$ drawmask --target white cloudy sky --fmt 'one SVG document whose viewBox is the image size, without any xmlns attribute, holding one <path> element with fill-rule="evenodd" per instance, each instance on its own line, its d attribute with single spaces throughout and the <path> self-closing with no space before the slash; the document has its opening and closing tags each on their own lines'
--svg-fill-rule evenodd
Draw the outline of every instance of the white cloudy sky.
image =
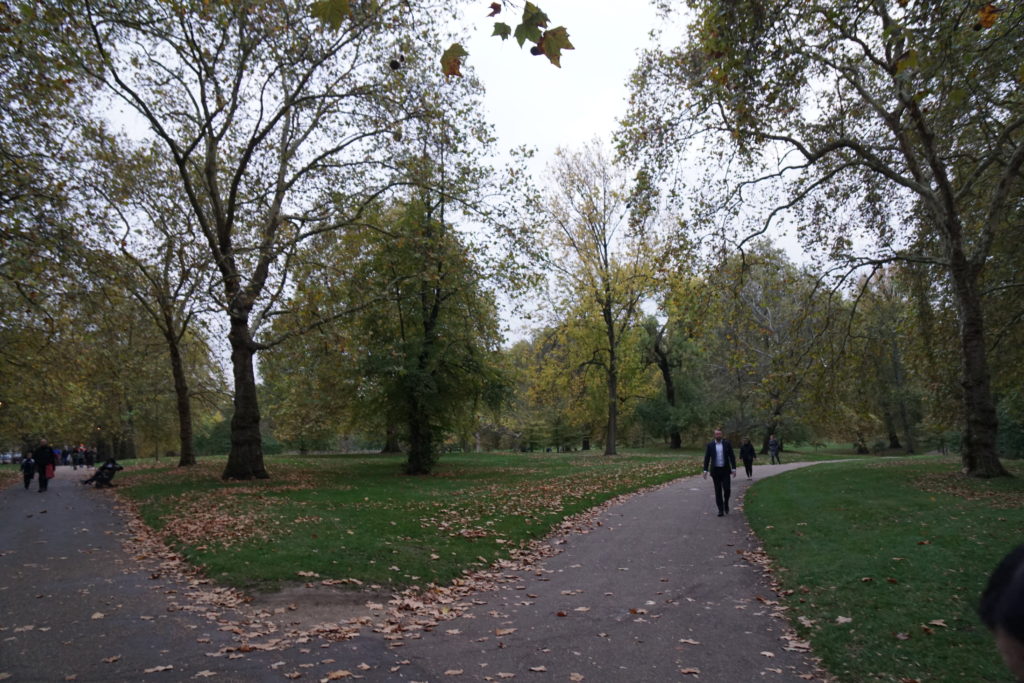
<svg viewBox="0 0 1024 683">
<path fill-rule="evenodd" d="M 500 146 L 506 150 L 523 144 L 537 148 L 541 161 L 546 163 L 557 146 L 575 147 L 596 136 L 609 141 L 617 119 L 625 114 L 627 97 L 626 81 L 635 65 L 637 50 L 649 44 L 648 35 L 658 18 L 647 0 L 541 0 L 536 4 L 549 15 L 550 27 L 565 26 L 575 50 L 562 52 L 561 68 L 555 68 L 544 56 L 533 56 L 512 39 L 505 41 L 490 35 L 493 21 L 499 19 L 514 27 L 521 16 L 516 10 L 492 19 L 487 18 L 489 1 L 478 0 L 468 6 L 463 32 L 466 36 L 464 44 L 470 53 L 467 62 L 485 84 L 489 119 L 495 124 Z"/>
</svg>

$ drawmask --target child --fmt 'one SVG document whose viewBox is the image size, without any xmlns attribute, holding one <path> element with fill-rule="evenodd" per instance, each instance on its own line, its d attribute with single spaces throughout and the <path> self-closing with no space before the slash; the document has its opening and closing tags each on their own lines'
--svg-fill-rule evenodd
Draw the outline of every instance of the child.
<svg viewBox="0 0 1024 683">
<path fill-rule="evenodd" d="M 36 461 L 29 455 L 21 462 L 21 469 L 23 474 L 24 484 L 24 488 L 28 490 L 36 470 Z"/>
</svg>

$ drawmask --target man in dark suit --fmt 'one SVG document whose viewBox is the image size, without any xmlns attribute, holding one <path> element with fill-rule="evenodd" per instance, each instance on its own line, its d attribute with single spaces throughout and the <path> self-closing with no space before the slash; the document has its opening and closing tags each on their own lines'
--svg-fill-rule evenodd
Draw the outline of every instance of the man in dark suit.
<svg viewBox="0 0 1024 683">
<path fill-rule="evenodd" d="M 714 434 L 714 440 L 707 445 L 705 453 L 703 469 L 703 478 L 706 479 L 710 470 L 714 484 L 715 498 L 718 509 L 718 516 L 722 516 L 730 511 L 728 505 L 731 492 L 730 470 L 732 478 L 736 476 L 736 458 L 731 444 L 728 440 L 724 440 L 722 431 L 718 428 Z"/>
</svg>

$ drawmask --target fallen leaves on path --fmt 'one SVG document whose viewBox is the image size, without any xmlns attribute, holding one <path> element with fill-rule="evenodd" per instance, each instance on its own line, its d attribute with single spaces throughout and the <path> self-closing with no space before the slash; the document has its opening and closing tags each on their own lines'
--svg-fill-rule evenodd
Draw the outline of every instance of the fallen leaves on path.
<svg viewBox="0 0 1024 683">
<path fill-rule="evenodd" d="M 159 665 L 151 668 L 144 669 L 144 673 L 155 673 L 173 670 L 175 666 L 171 665 Z"/>
</svg>

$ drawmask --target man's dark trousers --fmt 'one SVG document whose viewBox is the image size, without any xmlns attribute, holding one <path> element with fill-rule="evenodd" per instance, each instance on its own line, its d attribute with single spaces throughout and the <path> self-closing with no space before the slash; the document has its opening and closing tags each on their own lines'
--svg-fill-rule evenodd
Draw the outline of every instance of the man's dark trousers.
<svg viewBox="0 0 1024 683">
<path fill-rule="evenodd" d="M 731 472 L 729 467 L 711 467 L 709 471 L 714 484 L 715 499 L 719 513 L 728 511 L 728 505 L 731 492 Z"/>
</svg>

